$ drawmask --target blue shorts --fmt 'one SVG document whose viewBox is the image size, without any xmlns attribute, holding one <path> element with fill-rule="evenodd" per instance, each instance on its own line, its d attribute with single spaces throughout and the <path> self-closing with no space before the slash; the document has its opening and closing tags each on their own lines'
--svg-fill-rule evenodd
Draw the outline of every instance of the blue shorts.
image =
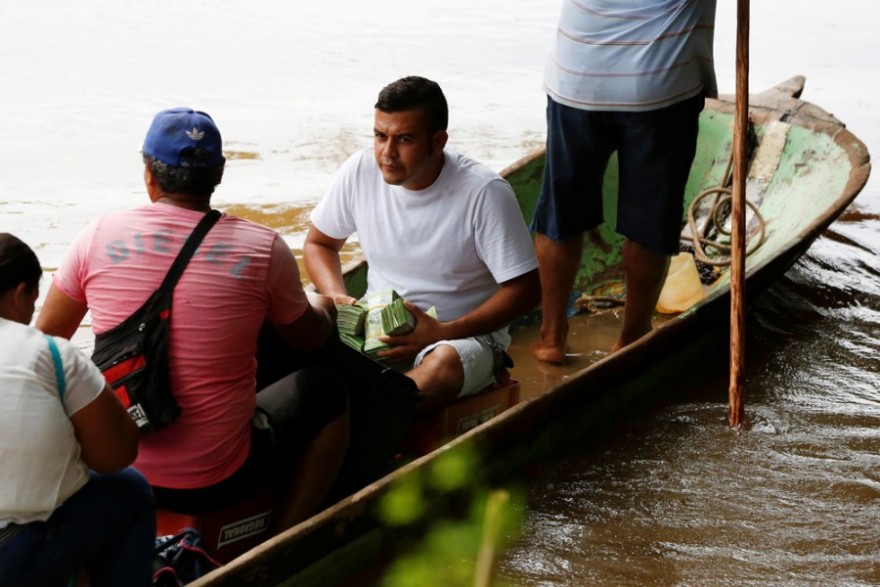
<svg viewBox="0 0 880 587">
<path fill-rule="evenodd" d="M 556 240 L 563 240 L 598 226 L 604 221 L 602 194 L 604 176 L 612 153 L 618 151 L 619 182 L 616 231 L 655 252 L 672 255 L 678 252 L 682 225 L 684 192 L 696 149 L 699 115 L 704 105 L 704 96 L 698 95 L 661 109 L 643 112 L 595 111 L 582 110 L 556 103 L 548 97 L 547 115 L 548 137 L 542 189 L 530 229 Z"/>
<path fill-rule="evenodd" d="M 0 586 L 16 587 L 79 584 L 71 579 L 83 568 L 89 568 L 92 585 L 128 585 L 135 587 L 152 585 L 151 581 L 156 530 L 156 521 L 152 494 L 145 478 L 133 468 L 129 467 L 115 473 L 103 475 L 90 470 L 88 482 L 55 510 L 47 520 L 7 526 L 6 533 L 13 532 L 0 546 Z"/>
</svg>

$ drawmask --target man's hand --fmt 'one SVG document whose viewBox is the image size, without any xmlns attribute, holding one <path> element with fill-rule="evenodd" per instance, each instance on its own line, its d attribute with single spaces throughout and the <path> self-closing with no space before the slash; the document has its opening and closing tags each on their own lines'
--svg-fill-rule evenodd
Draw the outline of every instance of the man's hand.
<svg viewBox="0 0 880 587">
<path fill-rule="evenodd" d="M 355 305 L 358 301 L 357 299 L 346 294 L 336 294 L 331 297 L 336 306 L 345 305 Z"/>
<path fill-rule="evenodd" d="M 337 312 L 335 300 L 328 296 L 319 293 L 309 292 L 307 295 L 311 306 L 317 311 L 325 314 L 332 328 L 336 323 Z"/>
<path fill-rule="evenodd" d="M 275 324 L 287 344 L 294 350 L 311 351 L 317 350 L 323 346 L 335 330 L 337 311 L 333 299 L 327 296 L 312 292 L 307 292 L 308 305 L 302 315 L 293 322 L 286 324 Z"/>
<path fill-rule="evenodd" d="M 414 330 L 404 335 L 394 336 L 382 336 L 379 340 L 393 346 L 392 348 L 378 353 L 380 357 L 396 362 L 407 364 L 411 364 L 420 351 L 430 344 L 446 338 L 444 324 L 426 313 L 413 303 L 404 300 L 405 307 L 415 317 L 415 326 Z"/>
</svg>

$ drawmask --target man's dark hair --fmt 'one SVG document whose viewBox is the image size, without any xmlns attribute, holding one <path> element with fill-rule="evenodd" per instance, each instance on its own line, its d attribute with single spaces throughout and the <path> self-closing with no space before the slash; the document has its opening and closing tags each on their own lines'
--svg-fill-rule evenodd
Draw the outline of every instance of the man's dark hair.
<svg viewBox="0 0 880 587">
<path fill-rule="evenodd" d="M 24 282 L 30 290 L 38 288 L 42 274 L 42 270 L 38 258 L 32 249 L 25 243 L 10 233 L 0 233 L 0 295 L 6 294 L 6 292 L 16 288 L 20 283 Z"/>
<path fill-rule="evenodd" d="M 448 105 L 440 86 L 434 81 L 418 76 L 409 76 L 400 79 L 386 86 L 380 91 L 375 108 L 386 113 L 398 112 L 422 107 L 426 109 L 430 116 L 430 124 L 429 129 L 431 133 L 442 130 L 446 131 L 448 124 Z"/>
<path fill-rule="evenodd" d="M 221 182 L 224 170 L 225 164 L 221 164 L 211 168 L 197 167 L 174 167 L 144 154 L 143 161 L 150 166 L 151 173 L 164 193 L 178 193 L 192 195 L 210 195 Z"/>
</svg>

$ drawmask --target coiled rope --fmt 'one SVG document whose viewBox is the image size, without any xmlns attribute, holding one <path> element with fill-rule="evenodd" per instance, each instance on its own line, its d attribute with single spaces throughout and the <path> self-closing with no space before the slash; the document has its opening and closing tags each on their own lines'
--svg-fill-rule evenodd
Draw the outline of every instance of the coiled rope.
<svg viewBox="0 0 880 587">
<path fill-rule="evenodd" d="M 728 159 L 721 185 L 704 190 L 695 196 L 688 207 L 688 224 L 690 235 L 681 237 L 682 241 L 691 242 L 696 262 L 715 267 L 725 267 L 730 265 L 731 245 L 708 238 L 713 229 L 721 236 L 731 237 L 731 231 L 724 226 L 731 214 L 733 191 L 726 186 L 732 185 L 732 152 Z M 591 295 L 583 294 L 573 303 L 576 310 L 594 313 L 624 304 L 624 299 L 613 296 Z M 746 256 L 758 249 L 766 240 L 766 221 L 757 206 L 746 198 L 745 203 L 754 215 L 755 229 L 747 232 Z M 703 201 L 714 193 L 715 199 L 702 227 L 698 226 L 696 215 Z M 706 249 L 714 249 L 715 254 L 711 257 L 706 253 Z M 749 237 L 750 231 L 754 238 Z"/>
<path fill-rule="evenodd" d="M 731 185 L 732 154 L 728 159 L 723 182 L 718 186 L 707 189 L 701 192 L 692 200 L 688 209 L 688 225 L 691 235 L 682 239 L 692 242 L 696 261 L 717 267 L 727 267 L 731 262 L 731 244 L 708 238 L 713 229 L 720 235 L 730 237 L 732 232 L 724 226 L 730 215 L 733 194 L 731 189 L 723 186 Z M 750 231 L 755 238 L 747 237 L 746 257 L 762 245 L 766 237 L 766 223 L 756 204 L 746 199 L 745 204 L 752 211 L 757 227 Z M 714 194 L 715 199 L 702 227 L 698 227 L 696 215 L 704 199 Z M 716 253 L 710 257 L 707 253 L 706 249 L 714 249 Z"/>
</svg>

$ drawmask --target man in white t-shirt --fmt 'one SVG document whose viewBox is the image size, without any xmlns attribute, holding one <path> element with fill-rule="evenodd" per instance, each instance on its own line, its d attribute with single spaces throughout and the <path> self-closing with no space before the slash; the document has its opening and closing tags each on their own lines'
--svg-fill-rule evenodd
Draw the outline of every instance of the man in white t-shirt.
<svg viewBox="0 0 880 587">
<path fill-rule="evenodd" d="M 342 166 L 327 194 L 310 215 L 312 224 L 304 246 L 305 265 L 318 289 L 339 304 L 355 303 L 343 284 L 339 250 L 355 231 L 369 265 L 368 293 L 394 288 L 404 299 L 417 321 L 414 331 L 405 335 L 382 338 L 393 347 L 380 353 L 381 358 L 410 367 L 407 372 L 425 397 L 421 410 L 429 411 L 459 396 L 472 395 L 493 381 L 510 339 L 506 329 L 512 320 L 535 307 L 539 299 L 539 282 L 533 245 L 513 192 L 507 181 L 483 165 L 446 149 L 448 106 L 438 83 L 412 75 L 393 82 L 380 92 L 375 109 L 374 147 L 354 154 Z M 437 311 L 436 320 L 424 312 L 433 305 Z"/>
</svg>

